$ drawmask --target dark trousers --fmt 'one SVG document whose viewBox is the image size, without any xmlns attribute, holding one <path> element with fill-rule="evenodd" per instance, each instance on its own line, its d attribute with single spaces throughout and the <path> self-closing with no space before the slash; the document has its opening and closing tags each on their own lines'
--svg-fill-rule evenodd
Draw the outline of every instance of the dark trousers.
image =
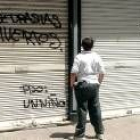
<svg viewBox="0 0 140 140">
<path fill-rule="evenodd" d="M 104 132 L 104 128 L 102 123 L 101 112 L 99 100 L 99 84 L 94 84 L 88 83 L 84 81 L 79 83 L 75 87 L 75 94 L 77 102 L 77 108 L 78 118 L 78 122 L 76 128 L 76 132 L 80 131 L 79 132 L 79 135 L 83 133 L 85 133 L 85 129 L 86 121 L 87 111 L 89 111 L 89 113 L 90 121 L 93 126 L 95 130 L 96 134 L 103 134 Z"/>
</svg>

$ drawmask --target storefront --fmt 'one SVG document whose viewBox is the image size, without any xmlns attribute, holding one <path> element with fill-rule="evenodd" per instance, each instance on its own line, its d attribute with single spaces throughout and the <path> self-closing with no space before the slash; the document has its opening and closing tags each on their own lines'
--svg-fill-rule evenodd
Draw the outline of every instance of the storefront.
<svg viewBox="0 0 140 140">
<path fill-rule="evenodd" d="M 95 49 L 102 57 L 105 62 L 107 73 L 104 83 L 102 84 L 100 93 L 101 99 L 101 104 L 103 112 L 119 111 L 121 110 L 126 111 L 121 114 L 132 114 L 134 109 L 140 112 L 140 88 L 139 84 L 140 78 L 140 62 L 139 64 L 140 58 L 140 1 L 136 0 L 81 0 L 81 9 L 82 13 L 81 20 L 81 30 L 82 38 L 88 36 L 92 36 L 95 41 Z"/>
<path fill-rule="evenodd" d="M 32 0 L 34 1 L 26 0 L 21 1 L 17 0 L 6 0 L 4 1 L 0 0 L 0 7 L 1 11 L 0 16 L 0 77 L 0 111 L 1 109 L 0 118 L 0 124 L 5 122 L 30 120 L 33 121 L 46 117 L 46 121 L 50 121 L 61 120 L 66 117 L 67 105 L 67 87 L 66 89 L 67 81 L 67 74 L 68 76 L 67 67 L 67 61 L 68 53 L 67 55 L 68 45 L 68 4 L 67 0 L 51 0 L 46 1 L 42 0 Z"/>
</svg>

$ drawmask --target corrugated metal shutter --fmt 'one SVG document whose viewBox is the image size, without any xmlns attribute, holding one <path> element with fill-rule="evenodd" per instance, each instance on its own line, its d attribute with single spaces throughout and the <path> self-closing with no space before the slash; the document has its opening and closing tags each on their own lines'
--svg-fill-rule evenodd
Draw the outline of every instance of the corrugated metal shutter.
<svg viewBox="0 0 140 140">
<path fill-rule="evenodd" d="M 107 75 L 103 84 L 102 84 L 100 93 L 102 109 L 105 110 L 111 110 L 131 108 L 140 107 L 140 92 L 139 94 L 140 89 L 139 85 L 140 77 L 140 62 L 139 64 L 140 56 L 140 20 L 139 22 L 140 16 L 139 12 L 140 10 L 140 1 L 136 0 L 82 0 L 82 39 L 86 36 L 92 36 L 95 41 L 95 49 L 102 57 L 105 62 L 106 67 L 107 71 Z"/>
<path fill-rule="evenodd" d="M 67 0 L 19 0 L 0 0 L 0 10 L 1 8 L 0 17 L 0 74 L 0 111 L 1 109 L 0 117 L 0 121 L 7 121 L 25 119 L 37 118 L 55 116 L 62 116 L 63 119 L 66 114 L 66 82 L 67 72 L 66 74 L 67 66 L 67 61 L 68 23 L 68 17 Z"/>
</svg>

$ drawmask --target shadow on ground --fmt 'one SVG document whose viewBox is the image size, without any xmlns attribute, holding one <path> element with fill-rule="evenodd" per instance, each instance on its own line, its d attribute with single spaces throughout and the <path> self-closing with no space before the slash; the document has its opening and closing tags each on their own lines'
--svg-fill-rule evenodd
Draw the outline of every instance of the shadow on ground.
<svg viewBox="0 0 140 140">
<path fill-rule="evenodd" d="M 69 139 L 67 138 L 73 137 L 74 134 L 72 133 L 62 132 L 64 133 L 60 132 L 56 132 L 58 133 L 53 133 L 53 134 L 49 136 L 52 138 L 60 138 Z"/>
<path fill-rule="evenodd" d="M 73 139 L 73 137 L 74 133 L 69 133 L 65 132 L 61 133 L 63 132 L 58 132 L 56 133 L 52 133 L 54 134 L 50 135 L 50 138 L 58 138 L 71 139 L 69 140 Z M 86 134 L 85 138 L 88 139 L 97 139 L 93 136 L 87 136 Z"/>
</svg>

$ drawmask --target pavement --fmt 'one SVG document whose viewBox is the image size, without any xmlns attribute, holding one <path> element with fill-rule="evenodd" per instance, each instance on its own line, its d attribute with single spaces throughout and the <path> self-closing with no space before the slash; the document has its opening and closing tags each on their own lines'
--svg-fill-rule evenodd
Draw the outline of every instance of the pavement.
<svg viewBox="0 0 140 140">
<path fill-rule="evenodd" d="M 75 129 L 75 125 L 77 124 L 71 123 L 67 123 L 64 125 L 57 125 L 55 124 L 43 127 L 44 128 L 35 128 L 23 130 L 21 130 L 10 132 L 1 132 L 0 135 L 0 140 L 72 140 L 73 138 L 73 134 Z M 131 116 L 121 117 L 117 118 L 107 119 L 103 121 L 105 128 L 105 140 L 140 140 L 140 115 L 129 115 Z M 86 140 L 97 140 L 92 138 L 95 135 L 94 130 L 89 122 L 87 122 L 86 133 Z"/>
</svg>

